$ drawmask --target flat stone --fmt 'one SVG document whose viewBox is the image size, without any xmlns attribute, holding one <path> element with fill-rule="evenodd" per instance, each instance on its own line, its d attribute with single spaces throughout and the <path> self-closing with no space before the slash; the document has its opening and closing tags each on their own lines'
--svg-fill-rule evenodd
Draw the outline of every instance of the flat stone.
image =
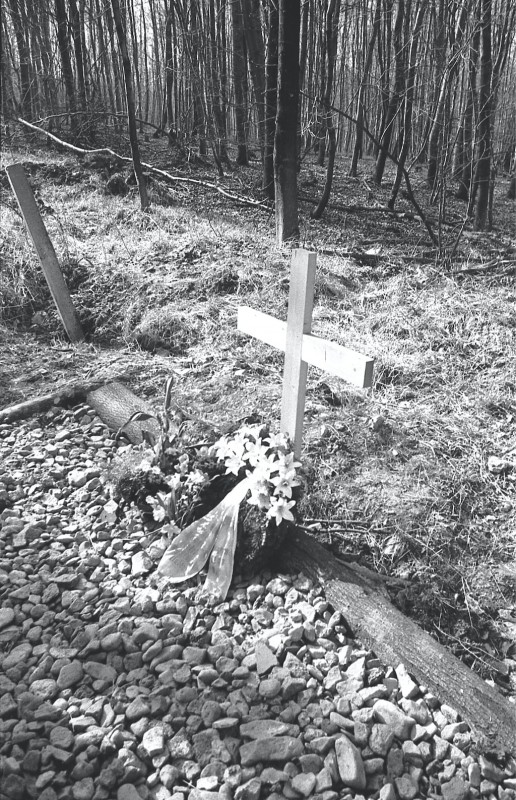
<svg viewBox="0 0 516 800">
<path fill-rule="evenodd" d="M 371 732 L 369 738 L 369 746 L 375 755 L 386 756 L 390 749 L 396 735 L 390 725 L 386 725 L 382 723 L 377 723 L 372 726 Z"/>
<path fill-rule="evenodd" d="M 410 774 L 406 773 L 394 779 L 394 781 L 398 795 L 401 800 L 414 800 L 418 793 L 419 789 L 419 784 Z"/>
<path fill-rule="evenodd" d="M 154 566 L 152 559 L 144 552 L 140 551 L 132 556 L 131 561 L 131 575 L 134 577 L 148 573 Z"/>
<path fill-rule="evenodd" d="M 154 726 L 146 730 L 142 738 L 142 746 L 151 758 L 163 752 L 165 748 L 165 740 L 163 728 L 159 726 Z"/>
<path fill-rule="evenodd" d="M 259 762 L 274 762 L 289 761 L 302 755 L 304 751 L 303 743 L 298 739 L 290 736 L 277 736 L 252 741 L 244 744 L 239 748 L 241 765 L 244 766 L 250 766 Z"/>
<path fill-rule="evenodd" d="M 87 661 L 83 666 L 85 672 L 93 678 L 93 680 L 100 680 L 109 683 L 115 683 L 117 676 L 117 672 L 112 666 L 93 661 Z"/>
<path fill-rule="evenodd" d="M 470 793 L 470 788 L 468 783 L 459 776 L 455 776 L 448 782 L 441 784 L 441 793 L 444 800 L 468 800 Z"/>
<path fill-rule="evenodd" d="M 56 682 L 59 689 L 62 690 L 70 688 L 82 682 L 84 675 L 84 671 L 82 665 L 79 661 L 72 661 L 71 663 L 63 666 L 60 671 Z"/>
<path fill-rule="evenodd" d="M 184 730 L 181 730 L 171 738 L 168 743 L 168 747 L 170 754 L 173 759 L 191 759 L 194 754 L 193 748 L 187 735 Z"/>
<path fill-rule="evenodd" d="M 54 679 L 47 678 L 33 681 L 30 686 L 31 692 L 35 694 L 38 697 L 44 700 L 52 700 L 59 692 L 56 681 Z"/>
<path fill-rule="evenodd" d="M 50 741 L 53 746 L 67 750 L 71 748 L 74 742 L 74 735 L 69 729 L 63 726 L 57 726 L 51 729 L 49 737 Z"/>
<path fill-rule="evenodd" d="M 240 732 L 241 736 L 247 738 L 255 740 L 284 735 L 289 731 L 289 725 L 280 721 L 268 719 L 259 719 L 246 723 L 240 724 Z"/>
<path fill-rule="evenodd" d="M 126 783 L 120 786 L 117 790 L 116 800 L 141 800 L 141 796 L 134 785 Z"/>
<path fill-rule="evenodd" d="M 15 611 L 11 608 L 0 608 L 0 629 L 1 629 L 11 624 L 15 617 Z"/>
<path fill-rule="evenodd" d="M 304 797 L 309 797 L 312 793 L 316 785 L 317 779 L 313 773 L 300 773 L 292 778 L 291 785 L 293 789 Z"/>
<path fill-rule="evenodd" d="M 335 743 L 335 749 L 338 771 L 341 779 L 344 784 L 352 789 L 361 790 L 365 788 L 366 784 L 366 778 L 363 761 L 360 752 L 346 736 L 340 736 Z"/>
<path fill-rule="evenodd" d="M 414 724 L 414 720 L 407 716 L 394 704 L 384 699 L 378 699 L 373 706 L 373 711 L 376 718 L 379 722 L 389 725 L 398 739 L 409 739 L 411 729 Z"/>
<path fill-rule="evenodd" d="M 1 663 L 3 671 L 5 672 L 10 669 L 26 663 L 32 652 L 32 645 L 25 642 L 14 647 L 9 654 L 4 657 Z"/>
<path fill-rule="evenodd" d="M 404 665 L 400 664 L 395 668 L 396 676 L 398 680 L 400 690 L 403 698 L 412 699 L 419 694 L 419 688 L 409 675 Z"/>
<path fill-rule="evenodd" d="M 92 800 L 95 792 L 95 785 L 92 777 L 86 777 L 73 784 L 72 791 L 73 800 Z"/>
<path fill-rule="evenodd" d="M 256 667 L 258 675 L 264 675 L 271 671 L 272 668 L 278 665 L 278 660 L 276 656 L 262 639 L 256 642 L 255 649 Z"/>
</svg>

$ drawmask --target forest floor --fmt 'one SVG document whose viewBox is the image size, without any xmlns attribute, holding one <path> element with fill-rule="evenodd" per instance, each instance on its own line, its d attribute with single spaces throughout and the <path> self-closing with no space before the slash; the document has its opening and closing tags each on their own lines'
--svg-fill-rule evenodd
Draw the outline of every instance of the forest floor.
<svg viewBox="0 0 516 800">
<path fill-rule="evenodd" d="M 363 161 L 359 179 L 347 178 L 348 158 L 338 161 L 331 202 L 321 222 L 309 218 L 322 189 L 325 171 L 309 155 L 300 173 L 301 245 L 318 253 L 313 332 L 375 358 L 374 388 L 363 392 L 317 370 L 309 369 L 303 460 L 314 476 L 303 504 L 303 523 L 338 554 L 357 560 L 384 575 L 393 602 L 467 663 L 511 694 L 516 694 L 516 288 L 516 245 L 513 202 L 506 199 L 506 187 L 501 180 L 493 207 L 494 231 L 477 234 L 466 224 L 452 261 L 446 257 L 461 227 L 465 208 L 447 191 L 442 253 L 438 254 L 406 198 L 400 197 L 397 215 L 384 212 L 390 188 L 376 188 L 369 178 L 372 161 Z M 236 331 L 237 306 L 249 305 L 285 319 L 288 295 L 290 251 L 275 244 L 273 212 L 233 201 L 201 183 L 206 180 L 240 196 L 259 197 L 260 170 L 258 160 L 217 180 L 210 165 L 182 163 L 159 139 L 144 143 L 143 159 L 175 175 L 197 179 L 200 183 L 150 183 L 153 205 L 142 214 L 134 186 L 125 197 L 106 193 L 107 172 L 90 161 L 24 141 L 3 149 L 2 164 L 24 163 L 89 341 L 73 347 L 66 340 L 4 172 L 0 173 L 2 229 L 0 241 L 0 408 L 60 388 L 68 383 L 126 374 L 134 392 L 160 405 L 167 376 L 175 377 L 174 400 L 187 411 L 221 424 L 251 416 L 278 423 L 282 377 L 282 354 Z M 437 231 L 437 206 L 430 205 L 423 172 L 414 172 L 414 191 Z"/>
</svg>

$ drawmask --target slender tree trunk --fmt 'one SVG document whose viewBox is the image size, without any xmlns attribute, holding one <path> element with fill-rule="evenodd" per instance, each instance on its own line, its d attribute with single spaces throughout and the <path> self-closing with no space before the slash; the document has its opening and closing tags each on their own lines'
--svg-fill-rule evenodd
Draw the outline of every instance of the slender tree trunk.
<svg viewBox="0 0 516 800">
<path fill-rule="evenodd" d="M 166 71 L 164 112 L 161 127 L 164 129 L 174 127 L 173 100 L 173 85 L 174 81 L 173 62 L 172 20 L 173 12 L 172 0 L 170 0 L 166 8 L 165 35 L 165 67 Z"/>
<path fill-rule="evenodd" d="M 273 201 L 275 196 L 274 177 L 274 144 L 276 123 L 277 101 L 278 55 L 278 42 L 279 22 L 278 11 L 276 0 L 272 0 L 269 5 L 269 31 L 267 47 L 265 104 L 265 132 L 262 187 L 265 197 Z"/>
<path fill-rule="evenodd" d="M 390 197 L 388 203 L 388 207 L 393 209 L 403 178 L 406 159 L 408 154 L 411 141 L 412 129 L 412 119 L 414 92 L 415 77 L 417 65 L 417 55 L 419 38 L 427 6 L 423 3 L 419 8 L 413 28 L 409 54 L 409 65 L 404 103 L 404 114 L 402 136 L 400 151 L 398 158 L 397 170 Z"/>
<path fill-rule="evenodd" d="M 492 39 L 492 0 L 481 0 L 481 41 L 482 45 L 480 67 L 479 104 L 478 137 L 478 156 L 476 165 L 475 180 L 477 191 L 474 226 L 476 230 L 484 230 L 489 227 L 488 218 L 491 172 L 492 150 L 491 134 L 492 122 Z"/>
<path fill-rule="evenodd" d="M 246 127 L 247 105 L 247 91 L 246 74 L 247 70 L 241 6 L 239 0 L 231 0 L 231 13 L 233 41 L 233 74 L 235 105 L 235 117 L 237 148 L 237 154 L 236 163 L 240 166 L 248 166 L 248 156 Z"/>
<path fill-rule="evenodd" d="M 356 135 L 349 173 L 350 177 L 356 177 L 357 173 L 358 161 L 362 156 L 363 145 L 365 105 L 365 96 L 369 80 L 369 76 L 372 64 L 377 36 L 380 28 L 382 4 L 382 0 L 376 0 L 375 10 L 372 30 L 364 65 L 362 78 L 359 90 L 356 127 Z"/>
<path fill-rule="evenodd" d="M 374 175 L 374 182 L 379 185 L 381 184 L 394 127 L 396 115 L 400 104 L 405 78 L 405 62 L 403 42 L 403 32 L 405 12 L 405 0 L 398 0 L 398 9 L 395 23 L 393 39 L 395 64 L 394 88 L 388 104 L 382 135 L 380 140 L 381 148 L 378 154 Z"/>
<path fill-rule="evenodd" d="M 328 152 L 328 160 L 325 184 L 321 198 L 316 208 L 312 213 L 312 218 L 317 219 L 321 217 L 329 199 L 332 185 L 336 150 L 336 134 L 333 122 L 332 105 L 332 97 L 334 78 L 334 68 L 337 52 L 338 25 L 340 10 L 340 0 L 330 0 L 326 14 L 325 34 L 326 38 L 326 50 L 328 65 L 324 101 L 324 126 L 328 136 L 329 147 Z"/>
<path fill-rule="evenodd" d="M 142 212 L 146 210 L 150 204 L 145 180 L 141 164 L 137 134 L 136 116 L 131 64 L 129 54 L 125 29 L 120 6 L 119 0 L 111 0 L 117 37 L 121 54 L 124 73 L 127 105 L 127 109 L 129 136 L 134 170 L 139 192 Z"/>
<path fill-rule="evenodd" d="M 81 35 L 81 30 L 79 13 L 76 0 L 69 0 L 70 15 L 70 19 L 72 31 L 76 70 L 77 82 L 78 109 L 83 112 L 87 112 L 87 104 L 83 53 Z"/>
<path fill-rule="evenodd" d="M 260 15 L 260 0 L 240 0 L 244 19 L 244 32 L 249 64 L 249 70 L 252 84 L 258 122 L 258 133 L 263 163 L 265 134 L 265 81 L 263 65 L 265 64 L 265 52 Z"/>
<path fill-rule="evenodd" d="M 71 114 L 71 127 L 72 131 L 76 131 L 76 119 L 75 114 L 77 109 L 76 102 L 76 96 L 73 73 L 70 54 L 71 50 L 68 32 L 68 20 L 66 14 L 66 9 L 64 0 L 55 0 L 55 7 L 57 26 L 57 33 L 63 76 L 68 104 L 68 107 Z"/>
<path fill-rule="evenodd" d="M 276 228 L 277 240 L 280 244 L 288 240 L 296 240 L 299 235 L 297 191 L 297 142 L 296 137 L 299 88 L 299 57 L 300 5 L 299 0 L 279 0 L 278 74 L 278 96 L 274 158 L 275 176 Z"/>
</svg>

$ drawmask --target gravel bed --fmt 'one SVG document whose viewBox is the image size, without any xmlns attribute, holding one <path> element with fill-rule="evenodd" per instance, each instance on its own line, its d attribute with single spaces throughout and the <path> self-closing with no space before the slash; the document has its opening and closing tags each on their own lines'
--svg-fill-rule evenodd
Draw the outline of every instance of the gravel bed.
<svg viewBox="0 0 516 800">
<path fill-rule="evenodd" d="M 87 406 L 67 411 L 55 409 L 41 419 L 0 427 L 0 797 L 10 800 L 69 798 L 75 800 L 272 800 L 378 798 L 389 800 L 489 798 L 516 800 L 516 759 L 500 762 L 475 752 L 471 732 L 455 711 L 412 680 L 400 664 L 387 666 L 349 637 L 344 618 L 326 602 L 323 591 L 304 576 L 263 574 L 247 581 L 236 579 L 226 602 L 213 609 L 199 599 L 197 585 L 172 586 L 152 575 L 166 545 L 159 532 L 148 533 L 135 513 L 117 522 L 109 506 L 108 466 L 116 450 L 112 437 Z"/>
</svg>

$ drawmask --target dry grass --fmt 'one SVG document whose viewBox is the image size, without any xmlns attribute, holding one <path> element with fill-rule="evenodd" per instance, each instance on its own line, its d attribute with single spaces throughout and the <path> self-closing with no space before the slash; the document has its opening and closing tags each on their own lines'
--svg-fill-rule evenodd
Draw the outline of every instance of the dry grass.
<svg viewBox="0 0 516 800">
<path fill-rule="evenodd" d="M 488 458 L 515 452 L 516 386 L 516 327 L 514 278 L 495 270 L 480 274 L 451 274 L 429 257 L 424 230 L 417 222 L 384 216 L 342 215 L 332 210 L 321 224 L 302 219 L 303 241 L 319 252 L 313 332 L 375 357 L 375 386 L 367 393 L 351 389 L 338 379 L 310 371 L 306 411 L 304 462 L 311 473 L 310 490 L 304 502 L 305 521 L 339 553 L 353 554 L 386 575 L 394 601 L 485 674 L 504 670 L 503 658 L 516 652 L 504 624 L 515 604 L 516 576 L 516 469 L 497 476 L 488 470 Z M 245 303 L 285 319 L 288 295 L 289 253 L 273 243 L 273 220 L 262 212 L 233 207 L 219 197 L 196 189 L 175 192 L 173 205 L 154 205 L 148 215 L 136 211 L 136 197 L 106 197 L 101 176 L 84 171 L 73 159 L 37 154 L 41 166 L 31 177 L 46 205 L 45 220 L 80 314 L 91 334 L 97 365 L 117 351 L 119 362 L 138 366 L 137 389 L 160 400 L 165 375 L 176 373 L 177 403 L 219 423 L 253 414 L 278 420 L 282 361 L 280 354 L 236 332 L 236 307 Z M 57 318 L 17 212 L 4 204 L 0 278 L 0 318 L 5 338 L 15 322 L 26 324 L 38 310 L 39 348 L 61 337 Z M 497 210 L 507 222 L 497 236 L 467 234 L 461 252 L 463 263 L 492 259 L 497 247 L 508 253 L 514 247 L 507 201 L 500 199 Z M 338 176 L 339 202 L 357 202 L 358 184 Z M 330 405 L 327 384 L 342 404 Z M 358 251 L 373 247 L 375 252 L 360 259 Z M 48 178 L 50 165 L 58 177 Z M 501 675 L 508 689 L 511 678 Z"/>
</svg>

